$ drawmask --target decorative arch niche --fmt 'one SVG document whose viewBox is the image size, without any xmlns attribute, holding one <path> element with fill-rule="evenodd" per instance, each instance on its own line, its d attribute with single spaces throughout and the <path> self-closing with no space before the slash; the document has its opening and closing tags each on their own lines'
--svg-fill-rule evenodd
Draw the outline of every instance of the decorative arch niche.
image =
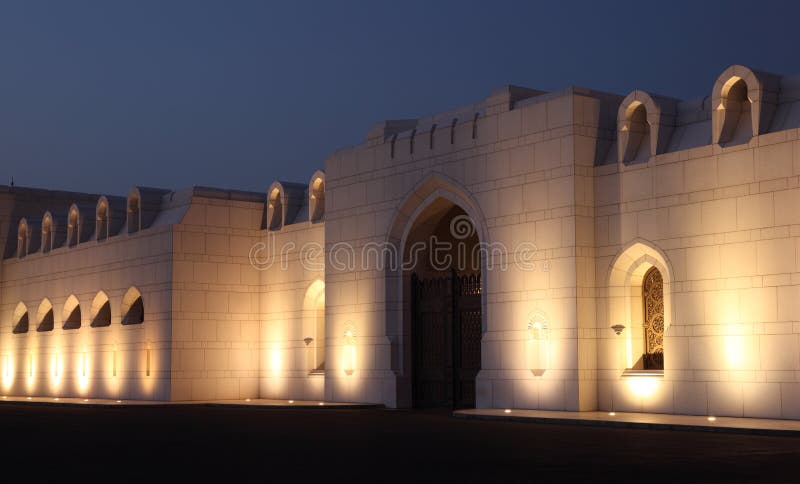
<svg viewBox="0 0 800 484">
<path fill-rule="evenodd" d="M 51 212 L 47 211 L 45 214 L 42 221 L 42 231 L 41 235 L 42 253 L 48 253 L 54 248 L 55 230 L 53 218 Z"/>
<path fill-rule="evenodd" d="M 80 241 L 81 235 L 82 223 L 79 210 L 77 205 L 73 204 L 68 211 L 67 226 L 67 247 L 76 247 Z"/>
<path fill-rule="evenodd" d="M 14 322 L 14 326 L 12 331 L 14 334 L 27 333 L 29 329 L 29 319 L 28 308 L 23 302 L 19 302 L 15 309 L 13 313 L 12 318 Z"/>
<path fill-rule="evenodd" d="M 70 295 L 65 302 L 62 314 L 62 329 L 67 330 L 79 329 L 81 326 L 81 310 L 79 301 L 75 295 Z"/>
<path fill-rule="evenodd" d="M 325 174 L 321 171 L 315 172 L 310 181 L 308 190 L 309 194 L 309 220 L 312 222 L 317 222 L 323 220 L 325 213 Z"/>
<path fill-rule="evenodd" d="M 93 300 L 90 311 L 90 323 L 91 327 L 103 327 L 110 326 L 111 322 L 111 308 L 109 299 L 105 292 L 101 291 L 100 290 Z"/>
<path fill-rule="evenodd" d="M 303 303 L 303 337 L 307 349 L 306 354 L 307 368 L 310 373 L 322 373 L 325 369 L 326 345 L 325 302 L 325 284 L 321 279 L 317 279 L 307 288 Z"/>
<path fill-rule="evenodd" d="M 769 127 L 777 107 L 779 88 L 779 77 L 773 74 L 753 70 L 741 65 L 733 65 L 727 69 L 718 77 L 712 92 L 712 142 L 724 146 L 748 143 L 752 137 L 764 133 Z"/>
<path fill-rule="evenodd" d="M 37 332 L 53 331 L 54 327 L 54 313 L 52 303 L 46 298 L 40 303 L 37 313 Z"/>
<path fill-rule="evenodd" d="M 141 195 L 138 189 L 134 188 L 129 193 L 127 201 L 127 218 L 126 225 L 128 234 L 132 234 L 138 232 L 141 228 Z"/>
<path fill-rule="evenodd" d="M 130 287 L 123 297 L 121 310 L 122 316 L 121 325 L 127 325 L 140 324 L 144 322 L 144 309 L 142 296 L 139 290 L 134 287 Z"/>
<path fill-rule="evenodd" d="M 109 234 L 109 203 L 106 197 L 102 196 L 98 201 L 96 209 L 96 224 L 95 228 L 96 232 L 96 241 L 102 241 L 108 238 Z"/>
<path fill-rule="evenodd" d="M 26 219 L 22 218 L 19 223 L 18 228 L 17 251 L 17 255 L 19 258 L 23 258 L 27 256 L 29 247 L 30 239 L 29 227 Z"/>
<path fill-rule="evenodd" d="M 283 190 L 280 184 L 276 182 L 272 184 L 268 193 L 267 205 L 266 226 L 267 230 L 280 230 L 284 223 L 283 196 Z"/>
</svg>

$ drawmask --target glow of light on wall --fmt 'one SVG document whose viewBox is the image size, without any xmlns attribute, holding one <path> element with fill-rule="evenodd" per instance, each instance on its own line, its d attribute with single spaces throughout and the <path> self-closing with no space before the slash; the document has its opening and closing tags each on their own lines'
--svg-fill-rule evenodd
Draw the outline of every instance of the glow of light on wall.
<svg viewBox="0 0 800 484">
<path fill-rule="evenodd" d="M 548 325 L 544 317 L 541 313 L 535 312 L 530 315 L 527 323 L 525 348 L 527 364 L 527 367 L 534 376 L 543 376 L 549 365 L 550 354 L 549 331 Z"/>
<path fill-rule="evenodd" d="M 14 370 L 11 355 L 5 355 L 4 361 L 3 382 L 3 386 L 5 391 L 9 390 L 13 382 L 13 378 Z"/>
<path fill-rule="evenodd" d="M 34 368 L 33 354 L 29 352 L 28 359 L 28 376 L 29 380 L 33 380 Z"/>
<path fill-rule="evenodd" d="M 743 367 L 746 360 L 744 338 L 743 336 L 737 336 L 729 335 L 723 337 L 724 353 L 728 367 L 734 369 L 739 369 Z"/>
<path fill-rule="evenodd" d="M 112 359 L 112 376 L 115 377 L 117 376 L 117 347 L 115 344 L 113 348 Z"/>
<path fill-rule="evenodd" d="M 78 380 L 77 378 L 78 386 L 80 391 L 84 391 L 88 388 L 89 384 L 89 377 L 88 379 L 90 361 L 88 351 L 85 347 L 80 355 L 78 363 Z"/>
<path fill-rule="evenodd" d="M 58 352 L 55 352 L 51 358 L 51 369 L 52 375 L 54 379 L 58 380 L 63 372 L 63 368 L 62 361 L 60 357 Z"/>
<path fill-rule="evenodd" d="M 627 378 L 627 383 L 631 391 L 638 397 L 643 398 L 651 396 L 657 388 L 659 380 L 657 378 L 641 377 Z"/>
<path fill-rule="evenodd" d="M 354 324 L 348 321 L 345 325 L 345 329 L 343 337 L 342 362 L 342 367 L 346 375 L 350 376 L 354 374 L 356 366 L 356 336 Z"/>
<path fill-rule="evenodd" d="M 270 354 L 270 369 L 273 375 L 277 375 L 281 372 L 282 368 L 282 353 L 280 348 L 276 346 L 271 349 Z"/>
</svg>

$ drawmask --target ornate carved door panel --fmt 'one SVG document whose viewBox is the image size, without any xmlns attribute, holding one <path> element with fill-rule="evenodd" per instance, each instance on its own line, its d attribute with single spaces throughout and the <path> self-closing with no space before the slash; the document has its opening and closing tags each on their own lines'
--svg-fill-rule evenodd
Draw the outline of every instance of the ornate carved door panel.
<svg viewBox="0 0 800 484">
<path fill-rule="evenodd" d="M 480 347 L 482 333 L 481 312 L 481 276 L 450 276 L 419 279 L 415 273 L 412 277 L 412 297 L 413 381 L 414 403 L 416 407 L 451 406 L 458 408 L 475 407 L 475 380 L 481 364 Z"/>
<path fill-rule="evenodd" d="M 644 336 L 645 342 L 644 369 L 664 369 L 664 350 L 663 346 L 664 332 L 664 313 L 663 280 L 659 271 L 654 266 L 645 275 L 642 286 L 644 314 Z"/>
</svg>

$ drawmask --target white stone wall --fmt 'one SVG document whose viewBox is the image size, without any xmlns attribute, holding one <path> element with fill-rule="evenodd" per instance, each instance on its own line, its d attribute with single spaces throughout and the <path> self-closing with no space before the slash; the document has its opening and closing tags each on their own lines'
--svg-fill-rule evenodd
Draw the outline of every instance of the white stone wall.
<svg viewBox="0 0 800 484">
<path fill-rule="evenodd" d="M 259 297 L 261 289 L 260 273 L 249 263 L 249 252 L 259 238 L 264 203 L 211 198 L 195 195 L 187 212 L 179 224 L 173 226 L 173 267 L 171 392 L 173 400 L 243 399 L 259 397 Z"/>
<path fill-rule="evenodd" d="M 501 242 L 512 251 L 520 242 L 531 241 L 538 247 L 536 270 L 523 271 L 510 264 L 505 272 L 497 268 L 484 274 L 484 331 L 482 345 L 482 369 L 478 377 L 478 407 L 518 407 L 578 410 L 582 405 L 579 392 L 577 272 L 593 265 L 586 260 L 576 261 L 576 234 L 581 234 L 581 244 L 591 247 L 591 229 L 591 165 L 576 167 L 572 119 L 598 103 L 586 103 L 569 91 L 536 98 L 509 111 L 509 95 L 497 94 L 471 111 L 486 110 L 478 119 L 476 138 L 472 138 L 472 118 L 459 118 L 453 146 L 450 141 L 449 118 L 436 129 L 432 151 L 426 137 L 417 138 L 413 155 L 408 137 L 397 137 L 393 159 L 389 142 L 382 137 L 333 155 L 326 164 L 328 208 L 325 239 L 329 250 L 342 242 L 354 246 L 357 254 L 366 243 L 383 243 L 404 232 L 413 222 L 413 214 L 438 195 L 451 198 L 471 215 L 484 242 Z M 397 404 L 396 378 L 406 378 L 402 356 L 401 298 L 396 277 L 379 268 L 359 267 L 355 272 L 328 267 L 326 277 L 329 326 L 337 336 L 347 321 L 352 321 L 357 331 L 357 363 L 354 375 L 346 375 L 337 364 L 336 348 L 326 384 L 327 398 Z M 536 311 L 546 316 L 549 327 L 549 366 L 542 377 L 534 377 L 526 363 L 525 337 L 529 316 Z M 595 370 L 593 361 L 581 361 L 590 370 Z M 587 396 L 585 405 L 592 405 L 593 398 Z M 580 213 L 576 208 L 576 199 L 580 201 Z"/>
<path fill-rule="evenodd" d="M 748 144 L 726 148 L 713 145 L 655 156 L 646 164 L 631 166 L 616 164 L 596 168 L 597 242 L 596 283 L 602 295 L 597 314 L 599 385 L 599 408 L 614 410 L 783 418 L 800 418 L 800 349 L 798 345 L 799 295 L 797 257 L 800 228 L 799 210 L 800 146 L 796 129 L 755 136 Z M 626 323 L 618 288 L 604 289 L 609 283 L 611 263 L 624 247 L 637 240 L 659 249 L 671 272 L 671 318 L 665 341 L 665 370 L 663 379 L 624 379 L 619 376 L 629 363 L 626 353 L 631 332 L 640 331 L 636 320 Z M 608 327 L 619 322 L 629 326 L 628 335 L 616 336 Z"/>
<path fill-rule="evenodd" d="M 62 247 L 45 254 L 31 254 L 22 259 L 10 258 L 3 261 L 0 288 L 0 365 L 2 369 L 2 392 L 7 395 L 160 400 L 170 399 L 170 338 L 172 233 L 166 228 L 155 228 L 134 234 L 114 236 L 102 242 L 88 241 L 72 248 Z M 143 324 L 121 325 L 121 309 L 123 296 L 133 286 L 141 292 L 144 306 Z M 91 305 L 99 290 L 107 293 L 111 306 L 111 325 L 106 327 L 91 327 Z M 62 330 L 64 304 L 70 295 L 76 296 L 81 306 L 81 325 L 79 329 Z M 51 302 L 54 310 L 54 330 L 37 333 L 37 310 L 45 297 Z M 12 315 L 19 302 L 23 302 L 29 310 L 29 332 L 21 334 L 12 334 L 14 323 Z"/>
<path fill-rule="evenodd" d="M 316 330 L 317 302 L 326 298 L 324 257 L 321 252 L 324 248 L 324 223 L 304 221 L 283 226 L 280 230 L 262 232 L 260 239 L 266 250 L 257 262 L 261 284 L 260 303 L 261 336 L 260 341 L 260 393 L 263 398 L 305 400 L 324 400 L 325 377 L 331 372 L 315 371 L 320 363 L 316 357 L 316 346 L 321 345 L 326 347 L 325 369 L 329 369 L 328 347 L 336 342 L 330 340 L 328 334 L 319 335 Z M 312 338 L 307 344 L 305 338 Z"/>
</svg>

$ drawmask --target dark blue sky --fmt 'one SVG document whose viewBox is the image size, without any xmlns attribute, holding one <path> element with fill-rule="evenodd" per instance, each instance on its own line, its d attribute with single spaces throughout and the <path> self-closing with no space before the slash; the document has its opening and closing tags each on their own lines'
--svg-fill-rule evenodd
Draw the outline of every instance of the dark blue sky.
<svg viewBox="0 0 800 484">
<path fill-rule="evenodd" d="M 204 185 L 264 191 L 275 178 L 305 182 L 333 149 L 361 142 L 370 126 L 381 119 L 423 116 L 479 101 L 495 87 L 511 83 L 547 90 L 578 85 L 625 94 L 635 87 L 684 99 L 708 95 L 718 74 L 733 62 L 785 74 L 800 74 L 799 2 L 680 1 L 550 2 L 456 1 L 272 2 L 252 1 L 69 1 L 3 0 L 0 4 L 0 184 L 14 176 L 16 184 L 121 194 L 134 184 L 175 188 Z"/>
</svg>

